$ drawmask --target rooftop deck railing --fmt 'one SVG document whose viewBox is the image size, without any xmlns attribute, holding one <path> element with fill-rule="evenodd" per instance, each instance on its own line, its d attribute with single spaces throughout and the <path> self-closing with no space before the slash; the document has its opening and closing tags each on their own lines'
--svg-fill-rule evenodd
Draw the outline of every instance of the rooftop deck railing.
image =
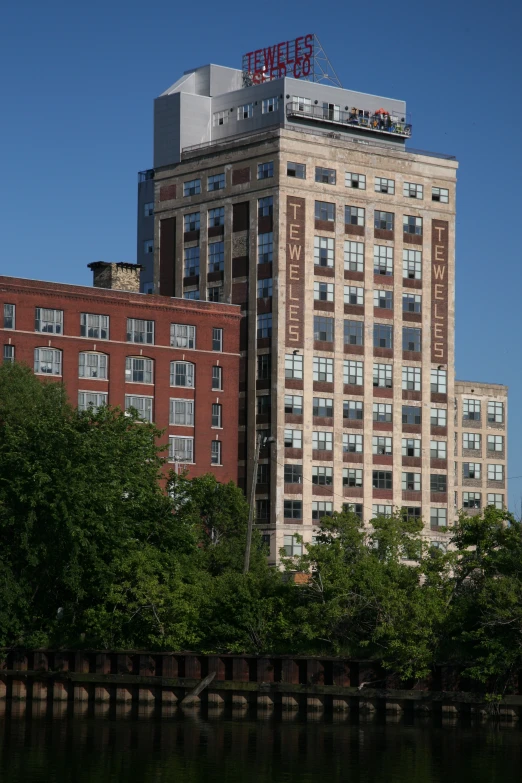
<svg viewBox="0 0 522 783">
<path fill-rule="evenodd" d="M 313 120 L 358 128 L 362 130 L 407 138 L 411 136 L 412 126 L 401 117 L 393 113 L 385 113 L 379 112 L 374 114 L 369 111 L 359 110 L 343 111 L 331 105 L 327 106 L 310 105 L 296 102 L 290 102 L 286 104 L 286 117 L 301 117 Z"/>
</svg>

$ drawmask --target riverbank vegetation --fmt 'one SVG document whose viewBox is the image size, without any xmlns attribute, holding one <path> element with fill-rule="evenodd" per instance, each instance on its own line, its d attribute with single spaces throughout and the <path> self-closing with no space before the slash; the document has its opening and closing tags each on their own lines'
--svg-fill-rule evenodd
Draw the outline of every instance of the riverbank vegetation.
<svg viewBox="0 0 522 783">
<path fill-rule="evenodd" d="M 115 408 L 81 413 L 69 405 L 62 385 L 38 381 L 28 369 L 15 364 L 0 367 L 0 646 L 181 650 L 208 652 L 320 654 L 378 659 L 404 679 L 427 676 L 435 662 L 461 662 L 475 682 L 495 682 L 498 691 L 522 665 L 522 532 L 520 523 L 508 514 L 489 507 L 476 517 L 461 516 L 453 531 L 451 552 L 432 548 L 421 536 L 421 523 L 398 512 L 390 518 L 375 518 L 371 531 L 361 529 L 358 517 L 346 512 L 322 520 L 321 534 L 294 559 L 282 555 L 282 570 L 269 567 L 260 535 L 254 530 L 250 572 L 242 574 L 249 505 L 234 484 L 221 485 L 210 475 L 192 480 L 170 473 L 166 493 L 160 431 Z M 295 570 L 310 575 L 304 584 L 296 584 L 290 576 Z"/>
</svg>

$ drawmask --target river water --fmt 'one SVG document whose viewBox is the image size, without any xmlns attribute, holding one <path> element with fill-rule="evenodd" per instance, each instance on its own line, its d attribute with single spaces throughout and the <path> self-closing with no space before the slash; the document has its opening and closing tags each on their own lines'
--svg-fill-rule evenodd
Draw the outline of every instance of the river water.
<svg viewBox="0 0 522 783">
<path fill-rule="evenodd" d="M 52 712 L 15 704 L 0 708 L 0 783 L 338 783 L 505 783 L 522 780 L 522 728 L 516 724 L 481 724 L 402 717 L 402 719 L 296 715 L 219 712 L 184 712 L 174 710 L 160 719 L 151 712 L 89 709 L 82 714 L 56 704 Z"/>
</svg>

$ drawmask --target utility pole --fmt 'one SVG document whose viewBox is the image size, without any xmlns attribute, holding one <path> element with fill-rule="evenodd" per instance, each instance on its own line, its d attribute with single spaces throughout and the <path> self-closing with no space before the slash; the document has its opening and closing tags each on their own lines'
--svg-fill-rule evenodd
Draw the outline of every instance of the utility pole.
<svg viewBox="0 0 522 783">
<path fill-rule="evenodd" d="M 253 525 L 254 518 L 255 496 L 255 489 L 257 478 L 257 473 L 260 449 L 268 443 L 272 443 L 276 440 L 272 437 L 264 437 L 258 433 L 256 440 L 252 477 L 251 481 L 250 502 L 248 522 L 245 555 L 243 573 L 245 574 L 249 573 Z"/>
</svg>

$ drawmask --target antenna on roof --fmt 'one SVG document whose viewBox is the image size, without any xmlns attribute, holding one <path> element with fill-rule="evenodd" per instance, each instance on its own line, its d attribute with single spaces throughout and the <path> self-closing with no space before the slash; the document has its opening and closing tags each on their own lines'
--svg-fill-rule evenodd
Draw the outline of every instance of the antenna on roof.
<svg viewBox="0 0 522 783">
<path fill-rule="evenodd" d="M 311 81 L 318 83 L 326 83 L 334 86 L 343 87 L 335 71 L 320 42 L 318 37 L 314 33 L 314 52 L 313 56 L 314 64 L 311 75 L 312 77 Z"/>
</svg>

